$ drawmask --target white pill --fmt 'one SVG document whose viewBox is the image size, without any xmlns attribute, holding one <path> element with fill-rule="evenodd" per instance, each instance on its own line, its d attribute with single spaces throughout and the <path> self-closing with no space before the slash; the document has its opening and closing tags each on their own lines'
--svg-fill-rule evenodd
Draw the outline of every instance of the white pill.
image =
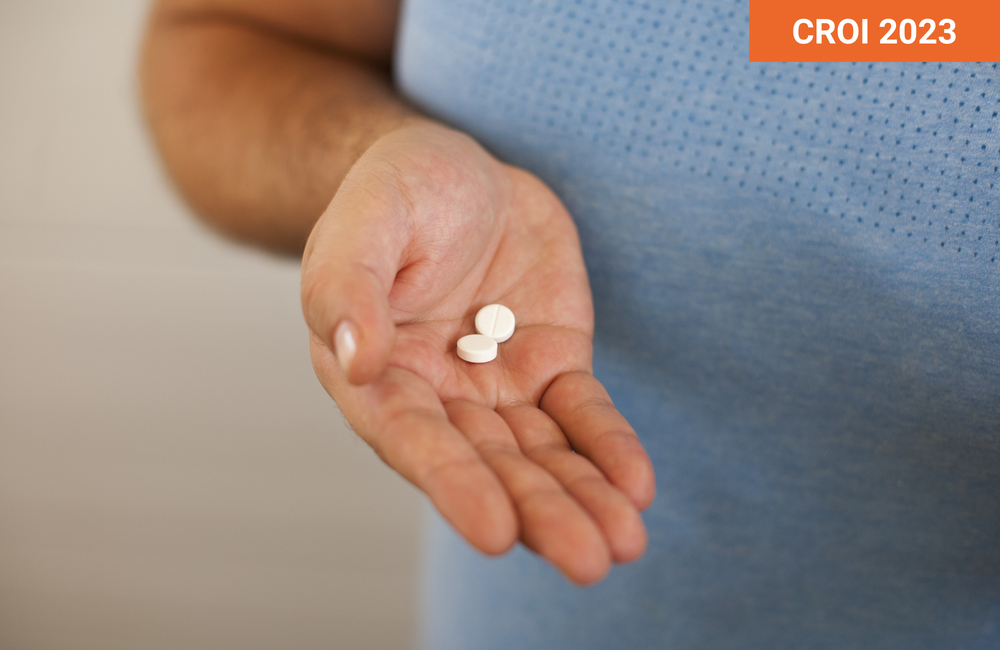
<svg viewBox="0 0 1000 650">
<path fill-rule="evenodd" d="M 508 340 L 513 334 L 515 327 L 515 317 L 510 309 L 500 304 L 492 304 L 484 307 L 477 313 L 475 320 L 476 330 L 482 335 L 490 337 L 498 343 Z"/>
<path fill-rule="evenodd" d="M 491 361 L 496 358 L 498 350 L 497 342 L 490 337 L 477 334 L 465 336 L 459 339 L 457 345 L 457 352 L 459 357 L 466 361 L 474 363 L 483 363 Z"/>
</svg>

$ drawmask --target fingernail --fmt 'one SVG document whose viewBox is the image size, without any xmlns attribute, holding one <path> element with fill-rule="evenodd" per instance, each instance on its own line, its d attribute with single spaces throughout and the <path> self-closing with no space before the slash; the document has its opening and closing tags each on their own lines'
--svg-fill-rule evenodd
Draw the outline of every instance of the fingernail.
<svg viewBox="0 0 1000 650">
<path fill-rule="evenodd" d="M 353 328 L 348 321 L 342 321 L 337 328 L 335 335 L 335 352 L 338 360 L 345 375 L 349 375 L 351 364 L 354 358 L 357 347 Z"/>
</svg>

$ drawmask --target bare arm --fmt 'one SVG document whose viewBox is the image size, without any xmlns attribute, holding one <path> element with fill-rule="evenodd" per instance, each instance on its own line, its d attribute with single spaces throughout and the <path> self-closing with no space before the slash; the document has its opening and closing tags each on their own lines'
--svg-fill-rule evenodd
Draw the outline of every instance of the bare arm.
<svg viewBox="0 0 1000 650">
<path fill-rule="evenodd" d="M 469 137 L 419 116 L 393 92 L 388 75 L 397 9 L 393 0 L 160 0 L 152 17 L 143 58 L 144 100 L 159 148 L 179 188 L 202 216 L 226 233 L 278 250 L 303 253 L 302 299 L 316 374 L 356 431 L 392 467 L 426 493 L 440 511 L 470 543 L 487 553 L 502 553 L 518 539 L 581 584 L 599 580 L 613 563 L 633 560 L 644 552 L 647 537 L 639 512 L 652 501 L 655 489 L 652 467 L 637 437 L 591 372 L 592 303 L 575 225 L 559 200 L 537 177 L 499 162 Z M 499 301 L 516 311 L 518 330 L 491 364 L 469 364 L 455 355 L 455 342 L 470 331 L 477 309 Z"/>
<path fill-rule="evenodd" d="M 141 68 L 144 104 L 158 147 L 177 186 L 199 214 L 216 227 L 232 235 L 279 251 L 300 253 L 311 229 L 351 166 L 375 140 L 417 115 L 393 91 L 388 74 L 398 10 L 396 0 L 366 0 L 362 2 L 291 0 L 159 0 L 150 19 Z"/>
</svg>

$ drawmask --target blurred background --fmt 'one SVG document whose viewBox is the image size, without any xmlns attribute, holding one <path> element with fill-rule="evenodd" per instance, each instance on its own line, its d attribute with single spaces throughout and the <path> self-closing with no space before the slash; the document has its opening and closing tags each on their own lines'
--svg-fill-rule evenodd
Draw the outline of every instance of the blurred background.
<svg viewBox="0 0 1000 650">
<path fill-rule="evenodd" d="M 0 0 L 0 650 L 68 649 L 407 648 L 415 637 L 421 498 L 351 433 L 312 373 L 298 296 L 298 263 L 228 244 L 198 225 L 168 187 L 145 134 L 136 98 L 135 58 L 147 5 L 133 0 Z"/>
</svg>

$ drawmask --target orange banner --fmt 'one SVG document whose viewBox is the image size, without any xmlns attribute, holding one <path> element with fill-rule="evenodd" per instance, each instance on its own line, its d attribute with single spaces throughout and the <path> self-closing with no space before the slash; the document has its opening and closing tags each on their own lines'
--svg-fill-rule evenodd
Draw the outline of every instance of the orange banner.
<svg viewBox="0 0 1000 650">
<path fill-rule="evenodd" d="M 750 0 L 749 57 L 750 62 L 900 62 L 904 61 L 955 62 L 965 61 L 988 62 L 1000 61 L 1000 0 Z"/>
</svg>

